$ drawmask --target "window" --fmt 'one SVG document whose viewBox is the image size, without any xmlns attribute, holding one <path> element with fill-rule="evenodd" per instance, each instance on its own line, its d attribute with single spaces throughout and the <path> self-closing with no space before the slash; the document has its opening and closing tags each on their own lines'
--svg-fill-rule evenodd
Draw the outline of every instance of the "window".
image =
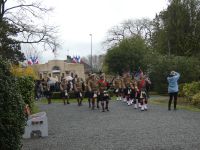
<svg viewBox="0 0 200 150">
<path fill-rule="evenodd" d="M 51 69 L 54 70 L 60 70 L 60 67 L 56 66 L 55 66 Z"/>
</svg>

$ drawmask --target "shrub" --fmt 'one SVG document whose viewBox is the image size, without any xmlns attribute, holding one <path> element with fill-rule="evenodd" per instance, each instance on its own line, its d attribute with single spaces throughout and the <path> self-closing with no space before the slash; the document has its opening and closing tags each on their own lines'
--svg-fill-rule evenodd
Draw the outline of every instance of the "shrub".
<svg viewBox="0 0 200 150">
<path fill-rule="evenodd" d="M 31 67 L 30 66 L 24 67 L 18 65 L 18 66 L 16 65 L 12 65 L 11 70 L 12 74 L 17 77 L 26 77 L 24 76 L 28 77 L 32 77 L 34 80 L 38 79 L 38 76 L 35 70 Z"/>
<path fill-rule="evenodd" d="M 198 106 L 200 109 L 200 92 L 199 92 L 192 97 L 192 101 L 191 101 L 193 105 Z"/>
<path fill-rule="evenodd" d="M 192 97 L 200 91 L 200 82 L 191 82 L 193 83 L 188 83 L 184 84 L 182 91 L 183 95 L 188 99 L 186 100 L 192 101 Z"/>
<path fill-rule="evenodd" d="M 184 85 L 183 83 L 179 85 L 179 93 L 177 94 L 181 97 L 185 97 L 184 96 L 183 88 L 185 84 Z"/>
<path fill-rule="evenodd" d="M 18 82 L 19 90 L 25 103 L 28 104 L 31 110 L 32 111 L 34 103 L 34 87 L 35 87 L 33 78 L 32 77 L 24 76 L 25 77 L 20 77 L 18 78 Z"/>
<path fill-rule="evenodd" d="M 182 89 L 180 89 L 181 96 L 184 96 L 188 102 L 196 106 L 200 107 L 200 82 L 193 82 L 191 83 L 187 83 L 182 85 Z"/>
<path fill-rule="evenodd" d="M 0 144 L 0 149 L 3 150 L 17 150 L 21 149 L 21 143 L 22 135 L 24 131 L 25 122 L 26 120 L 24 112 L 24 108 L 25 104 L 23 99 L 19 90 L 17 78 L 14 77 L 10 72 L 10 68 L 9 63 L 4 60 L 0 57 Z"/>
</svg>

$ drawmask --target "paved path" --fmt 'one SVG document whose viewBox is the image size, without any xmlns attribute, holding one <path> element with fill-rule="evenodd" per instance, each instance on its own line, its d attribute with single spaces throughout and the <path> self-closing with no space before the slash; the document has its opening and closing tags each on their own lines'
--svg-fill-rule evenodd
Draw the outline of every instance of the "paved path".
<svg viewBox="0 0 200 150">
<path fill-rule="evenodd" d="M 142 112 L 138 110 L 134 110 L 132 106 L 128 106 L 124 103 L 118 101 L 116 102 L 112 101 L 110 105 L 110 112 L 103 113 L 97 109 L 93 111 L 87 108 L 87 104 L 84 104 L 81 108 L 74 104 L 63 106 L 62 104 L 40 105 L 42 111 L 46 111 L 48 116 L 49 130 L 49 137 L 45 138 L 32 139 L 23 141 L 23 150 L 200 150 L 200 112 L 192 112 L 183 110 L 173 111 L 168 111 L 165 107 L 156 105 L 150 105 L 150 109 L 146 112 Z"/>
</svg>

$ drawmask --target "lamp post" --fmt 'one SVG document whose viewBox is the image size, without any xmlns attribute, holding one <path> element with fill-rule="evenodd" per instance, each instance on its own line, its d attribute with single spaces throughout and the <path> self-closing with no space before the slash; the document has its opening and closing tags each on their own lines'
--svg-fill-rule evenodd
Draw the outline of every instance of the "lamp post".
<svg viewBox="0 0 200 150">
<path fill-rule="evenodd" d="M 92 56 L 92 34 L 89 34 L 91 38 L 91 71 L 93 71 Z"/>
</svg>

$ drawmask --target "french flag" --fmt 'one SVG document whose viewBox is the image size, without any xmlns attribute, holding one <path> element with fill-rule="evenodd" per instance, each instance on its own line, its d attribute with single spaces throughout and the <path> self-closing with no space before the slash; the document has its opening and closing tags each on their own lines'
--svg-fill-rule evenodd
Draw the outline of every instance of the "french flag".
<svg viewBox="0 0 200 150">
<path fill-rule="evenodd" d="M 38 58 L 36 58 L 34 64 L 38 64 L 39 63 Z"/>
<path fill-rule="evenodd" d="M 72 63 L 77 63 L 76 57 L 74 55 L 73 58 Z"/>
<path fill-rule="evenodd" d="M 28 61 L 28 65 L 32 65 L 33 63 L 31 57 Z"/>
<path fill-rule="evenodd" d="M 139 68 L 135 75 L 134 75 L 136 79 L 139 79 L 144 75 L 142 70 L 143 69 Z"/>
</svg>

